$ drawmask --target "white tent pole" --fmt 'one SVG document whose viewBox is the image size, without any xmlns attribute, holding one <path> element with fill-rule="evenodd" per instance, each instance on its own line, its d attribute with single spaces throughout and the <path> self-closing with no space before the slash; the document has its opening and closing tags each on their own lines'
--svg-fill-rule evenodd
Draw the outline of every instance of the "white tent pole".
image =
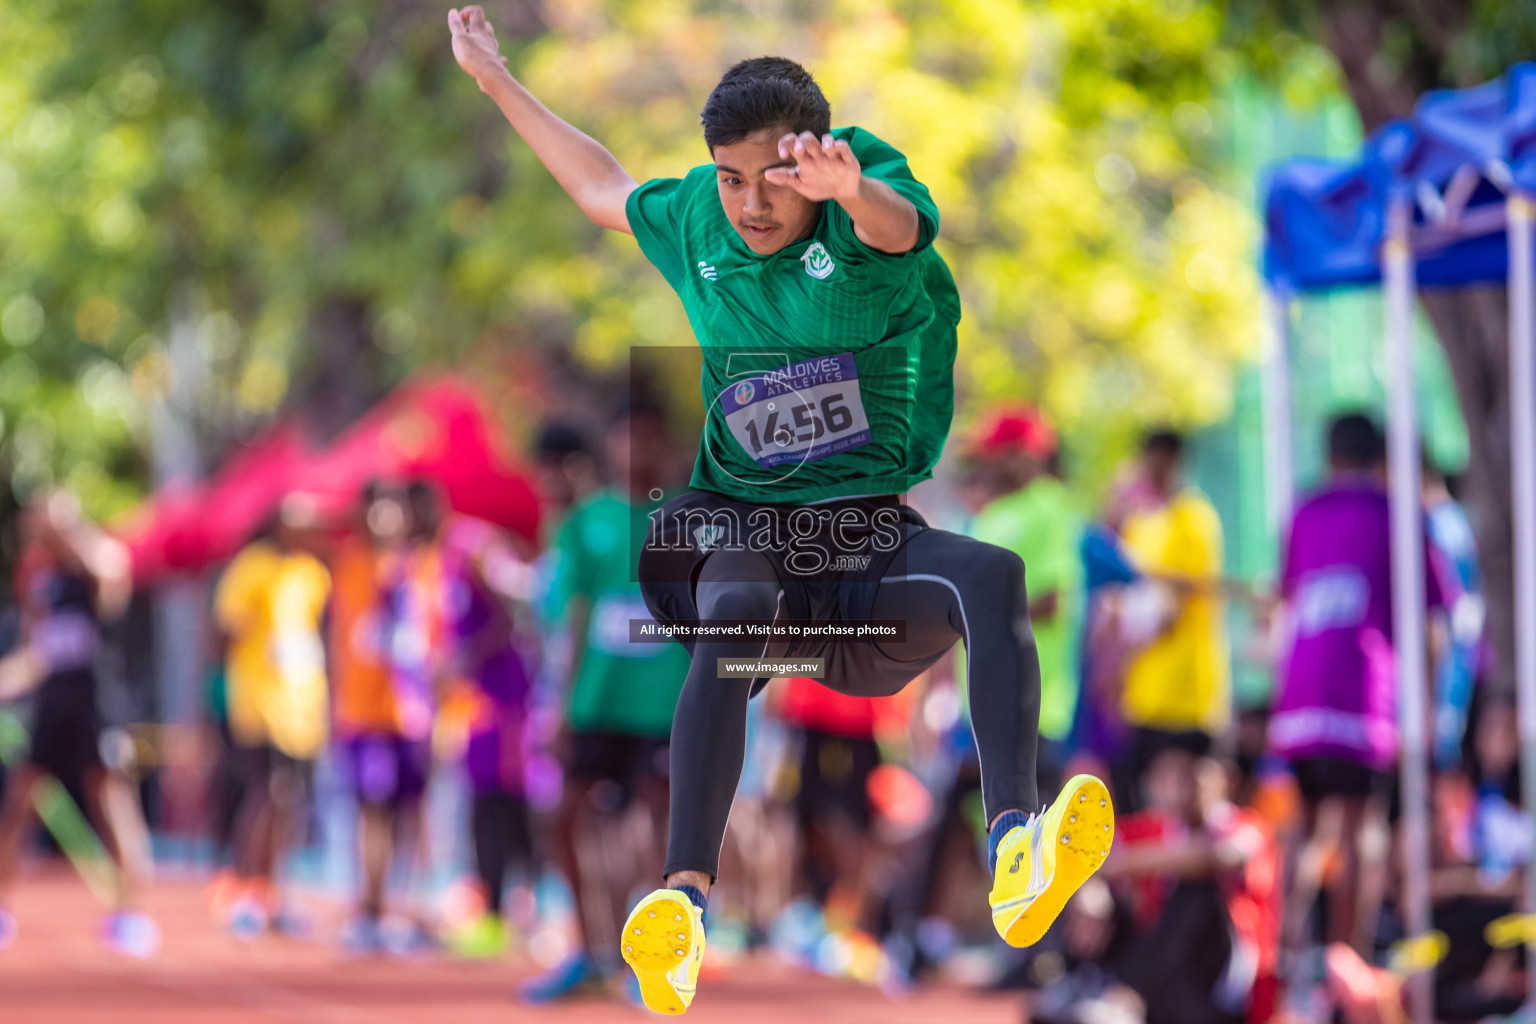
<svg viewBox="0 0 1536 1024">
<path fill-rule="evenodd" d="M 1409 938 L 1425 935 L 1431 926 L 1428 884 L 1427 717 L 1424 553 L 1419 450 L 1412 351 L 1414 268 L 1409 236 L 1412 208 L 1406 200 L 1395 200 L 1389 210 L 1387 239 L 1383 251 L 1386 340 L 1389 377 L 1388 447 L 1391 494 L 1391 540 L 1394 641 L 1402 748 L 1402 804 L 1406 834 L 1406 925 Z M 1410 1007 L 1413 1024 L 1433 1024 L 1431 978 L 1427 971 L 1410 981 Z"/>
<path fill-rule="evenodd" d="M 1291 379 L 1289 357 L 1289 301 L 1286 295 L 1273 289 L 1267 292 L 1268 317 L 1270 329 L 1269 346 L 1262 372 L 1263 423 L 1266 478 L 1266 502 L 1271 533 L 1278 537 L 1285 528 L 1291 510 L 1294 482 L 1292 443 Z"/>
<path fill-rule="evenodd" d="M 1536 284 L 1532 250 L 1532 201 L 1517 191 L 1507 198 L 1507 242 L 1509 250 L 1510 385 L 1514 565 L 1515 663 L 1524 793 L 1536 793 L 1536 311 L 1533 307 L 1533 288 Z M 1536 871 L 1526 871 L 1527 909 L 1536 908 Z M 1532 942 L 1531 956 L 1536 958 L 1536 942 Z"/>
</svg>

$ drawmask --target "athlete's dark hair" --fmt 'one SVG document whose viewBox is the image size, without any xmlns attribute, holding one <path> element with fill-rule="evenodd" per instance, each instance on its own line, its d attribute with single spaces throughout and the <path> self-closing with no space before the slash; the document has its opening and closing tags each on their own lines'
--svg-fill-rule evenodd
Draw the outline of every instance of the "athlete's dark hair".
<svg viewBox="0 0 1536 1024">
<path fill-rule="evenodd" d="M 415 478 L 408 483 L 404 491 L 406 504 L 411 520 L 411 532 L 419 536 L 426 536 L 435 533 L 441 524 L 445 511 L 443 496 L 437 486 L 431 481 L 425 478 Z"/>
<path fill-rule="evenodd" d="M 1369 469 L 1379 464 L 1385 458 L 1385 441 L 1381 431 L 1370 417 L 1361 413 L 1346 413 L 1336 417 L 1331 421 L 1328 432 L 1328 456 L 1330 461 L 1342 468 L 1358 470 Z"/>
<path fill-rule="evenodd" d="M 441 496 L 437 486 L 431 481 L 425 478 L 414 478 L 406 486 L 405 493 L 407 502 L 414 508 L 426 508 L 438 502 Z"/>
<path fill-rule="evenodd" d="M 1147 454 L 1160 454 L 1175 458 L 1181 458 L 1184 450 L 1184 437 L 1179 433 L 1171 429 L 1160 428 L 1148 432 L 1143 440 L 1142 451 Z"/>
<path fill-rule="evenodd" d="M 572 455 L 591 456 L 591 449 L 582 431 L 572 424 L 557 421 L 547 423 L 542 426 L 534 445 L 536 461 L 557 463 Z"/>
<path fill-rule="evenodd" d="M 383 499 L 402 499 L 401 488 L 397 482 L 375 477 L 369 479 L 364 485 L 361 494 L 360 503 L 364 509 Z"/>
<path fill-rule="evenodd" d="M 759 57 L 738 63 L 727 71 L 710 95 L 701 113 L 705 141 L 712 151 L 715 146 L 733 144 L 764 130 L 801 132 L 810 131 L 819 137 L 831 131 L 831 114 L 828 102 L 809 72 L 796 62 L 781 57 Z"/>
</svg>

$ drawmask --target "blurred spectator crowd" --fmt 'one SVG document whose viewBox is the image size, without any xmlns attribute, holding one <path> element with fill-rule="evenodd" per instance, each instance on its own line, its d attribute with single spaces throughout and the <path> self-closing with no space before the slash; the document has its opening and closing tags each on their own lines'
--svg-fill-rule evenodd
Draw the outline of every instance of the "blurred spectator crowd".
<svg viewBox="0 0 1536 1024">
<path fill-rule="evenodd" d="M 1432 893 L 1435 936 L 1404 941 L 1398 727 L 1383 436 L 1367 416 L 1339 416 L 1324 438 L 1329 477 L 1294 509 L 1272 588 L 1228 578 L 1216 510 L 1185 478 L 1186 439 L 1171 431 L 1150 432 L 1095 514 L 1069 476 L 1054 430 L 1033 409 L 1001 408 L 955 445 L 948 474 L 909 496 L 929 521 L 1011 549 L 1025 560 L 1041 675 L 1041 799 L 1079 770 L 1109 780 L 1119 813 L 1114 852 L 1040 945 L 1020 952 L 1000 945 L 987 918 L 979 770 L 967 717 L 964 658 L 950 657 L 894 698 L 846 698 L 806 679 L 776 679 L 750 710 L 748 753 L 711 909 L 708 972 L 759 954 L 900 992 L 935 981 L 1020 991 L 1025 1021 L 1058 1024 L 1402 1020 L 1404 979 L 1433 965 L 1438 1020 L 1475 1022 L 1516 1012 L 1525 996 L 1523 883 L 1533 832 L 1519 787 L 1517 722 L 1509 696 L 1490 687 L 1473 532 L 1448 480 L 1425 462 L 1426 602 L 1431 624 Z M 429 479 L 374 481 L 339 525 L 294 493 L 221 572 L 213 589 L 202 728 L 135 735 L 128 747 L 152 750 L 162 804 L 196 802 L 214 919 L 240 937 L 323 934 L 302 865 L 318 834 L 346 818 L 350 888 L 334 940 L 353 955 L 527 956 L 542 967 L 521 995 L 534 1004 L 600 988 L 628 998 L 615 935 L 634 892 L 654 887 L 666 838 L 668 733 L 687 658 L 679 645 L 634 642 L 629 623 L 649 617 L 633 574 L 633 551 L 660 496 L 681 486 L 678 439 L 658 409 L 630 403 L 598 435 L 567 423 L 546 423 L 530 452 L 547 526 L 536 544 L 454 511 Z M 67 706 L 97 735 L 87 664 L 115 601 L 110 538 L 84 523 L 64 495 L 45 495 L 30 512 L 18 583 L 16 652 L 0 663 L 0 703 L 33 700 L 33 743 Z M 114 780 L 145 778 L 125 756 L 77 753 L 54 770 L 120 856 L 132 843 L 138 801 Z M 0 818 L 0 944 L 25 938 L 3 910 L 26 821 L 15 783 L 31 763 L 0 727 L 12 789 Z M 1234 707 L 1233 657 L 1273 667 L 1272 696 L 1263 706 Z M 134 914 L 131 860 L 122 857 L 122 914 Z M 74 671 L 85 689 L 61 705 L 59 676 Z M 124 947 L 152 950 L 126 916 Z"/>
</svg>

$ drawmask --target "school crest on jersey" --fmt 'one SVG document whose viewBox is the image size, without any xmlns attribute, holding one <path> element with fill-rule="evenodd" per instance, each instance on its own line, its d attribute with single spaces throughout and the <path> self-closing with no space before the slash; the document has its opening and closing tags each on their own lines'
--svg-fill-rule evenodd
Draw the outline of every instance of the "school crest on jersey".
<svg viewBox="0 0 1536 1024">
<path fill-rule="evenodd" d="M 819 280 L 825 279 L 832 274 L 835 269 L 835 264 L 825 246 L 819 242 L 814 242 L 806 250 L 800 259 L 803 263 L 807 274 Z"/>
<path fill-rule="evenodd" d="M 709 524 L 696 527 L 693 533 L 697 548 L 700 553 L 706 553 L 714 549 L 724 537 L 726 530 L 723 525 Z"/>
</svg>

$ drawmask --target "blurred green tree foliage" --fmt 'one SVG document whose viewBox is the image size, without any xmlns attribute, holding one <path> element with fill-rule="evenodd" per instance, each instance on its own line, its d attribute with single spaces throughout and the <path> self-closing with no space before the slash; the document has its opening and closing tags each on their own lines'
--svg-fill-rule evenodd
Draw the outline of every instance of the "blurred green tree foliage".
<svg viewBox="0 0 1536 1024">
<path fill-rule="evenodd" d="M 172 385 L 166 342 L 176 316 L 194 332 L 199 364 L 194 413 L 213 449 L 287 406 L 337 428 L 408 371 L 427 364 L 501 366 L 514 350 L 569 348 L 596 366 L 617 366 L 628 344 L 687 344 L 691 336 L 679 306 L 628 239 L 588 225 L 450 57 L 444 6 L 407 0 L 11 0 L 0 12 L 0 407 L 12 475 L 24 482 L 70 479 L 100 514 L 122 507 L 145 485 L 146 407 Z M 721 70 L 741 57 L 774 51 L 805 61 L 832 99 L 836 123 L 861 123 L 905 150 L 945 216 L 940 248 L 954 268 L 966 304 L 961 353 L 962 420 L 986 401 L 1008 398 L 1042 402 L 1100 475 L 1141 422 L 1206 423 L 1226 413 L 1232 366 L 1256 348 L 1255 223 L 1224 179 L 1222 84 L 1243 69 L 1220 6 L 1189 0 L 825 0 L 513 0 L 488 6 L 514 70 L 550 107 L 607 144 L 637 178 L 678 173 L 706 159 L 696 113 Z"/>
</svg>

